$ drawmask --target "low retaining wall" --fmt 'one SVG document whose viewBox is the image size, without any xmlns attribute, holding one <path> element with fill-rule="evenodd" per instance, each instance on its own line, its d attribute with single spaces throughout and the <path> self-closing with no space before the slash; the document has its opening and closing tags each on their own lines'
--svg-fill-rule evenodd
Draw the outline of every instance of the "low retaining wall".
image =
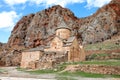
<svg viewBox="0 0 120 80">
<path fill-rule="evenodd" d="M 113 50 L 87 50 L 85 51 L 86 55 L 96 54 L 105 53 L 111 54 L 112 53 L 120 53 L 120 49 L 117 49 Z"/>
<path fill-rule="evenodd" d="M 96 65 L 71 65 L 67 66 L 65 70 L 61 72 L 68 71 L 73 72 L 77 71 L 81 71 L 91 73 L 105 74 L 112 74 L 110 75 L 115 74 L 120 75 L 120 66 L 110 66 Z"/>
</svg>

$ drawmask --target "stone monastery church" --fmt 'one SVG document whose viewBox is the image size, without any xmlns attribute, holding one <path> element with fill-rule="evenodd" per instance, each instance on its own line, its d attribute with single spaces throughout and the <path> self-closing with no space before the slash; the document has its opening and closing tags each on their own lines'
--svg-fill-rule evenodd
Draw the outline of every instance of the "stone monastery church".
<svg viewBox="0 0 120 80">
<path fill-rule="evenodd" d="M 54 38 L 52 40 L 48 46 L 43 47 L 39 47 L 27 50 L 27 51 L 22 52 L 21 68 L 39 69 L 49 69 L 53 68 L 58 64 L 62 63 L 63 62 L 73 62 L 84 61 L 85 59 L 85 55 L 84 50 L 82 46 L 83 45 L 80 45 L 76 36 L 71 36 L 71 30 L 63 21 L 61 24 L 60 22 L 59 28 L 58 26 L 55 30 L 56 34 Z"/>
</svg>

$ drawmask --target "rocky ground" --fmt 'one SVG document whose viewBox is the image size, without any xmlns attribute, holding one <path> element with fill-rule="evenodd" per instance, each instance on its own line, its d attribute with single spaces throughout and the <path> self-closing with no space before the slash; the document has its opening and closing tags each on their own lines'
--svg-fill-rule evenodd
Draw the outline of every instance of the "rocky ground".
<svg viewBox="0 0 120 80">
<path fill-rule="evenodd" d="M 16 68 L 18 67 L 1 67 L 0 69 L 6 70 L 4 71 L 6 72 L 0 73 L 0 77 L 11 77 L 24 78 L 30 78 L 43 79 L 54 79 L 55 77 L 55 75 L 53 74 L 47 74 L 41 75 L 43 74 L 39 75 L 36 75 L 30 74 L 22 71 L 18 71 Z"/>
<path fill-rule="evenodd" d="M 44 10 L 38 12 L 34 14 L 31 14 L 24 16 L 17 22 L 12 31 L 8 41 L 6 44 L 0 43 L 0 66 L 16 66 L 20 65 L 21 56 L 21 52 L 29 48 L 33 48 L 34 47 L 47 45 L 51 41 L 55 34 L 55 30 L 59 25 L 62 21 L 66 23 L 68 27 L 70 27 L 72 30 L 72 34 L 70 35 L 74 35 L 77 36 L 80 43 L 85 44 L 92 44 L 105 41 L 106 40 L 111 39 L 113 36 L 118 39 L 120 34 L 120 0 L 113 0 L 108 4 L 106 5 L 101 8 L 95 13 L 92 15 L 88 17 L 82 18 L 77 18 L 74 14 L 73 12 L 66 8 L 64 8 L 58 5 L 54 6 Z M 120 39 L 118 44 L 117 42 L 116 44 L 117 46 L 120 42 Z M 110 53 L 112 52 L 114 51 L 110 51 Z M 89 53 L 91 53 L 90 50 Z M 118 53 L 118 50 L 117 51 Z"/>
<path fill-rule="evenodd" d="M 120 67 L 119 66 L 115 67 L 117 66 L 111 66 L 97 65 L 83 65 L 77 64 L 79 65 L 68 65 L 65 70 L 62 71 L 65 72 L 63 71 L 67 72 L 65 71 L 72 72 L 81 71 L 91 73 L 105 74 L 114 75 L 112 74 L 120 75 L 120 71 L 119 73 L 120 69 Z"/>
</svg>

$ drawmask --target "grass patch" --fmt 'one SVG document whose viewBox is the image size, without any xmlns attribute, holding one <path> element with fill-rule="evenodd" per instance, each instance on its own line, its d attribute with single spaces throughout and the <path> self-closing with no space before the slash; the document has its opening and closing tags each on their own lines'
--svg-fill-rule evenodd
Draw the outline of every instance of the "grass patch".
<svg viewBox="0 0 120 80">
<path fill-rule="evenodd" d="M 58 80 L 78 80 L 74 78 L 69 76 L 56 76 L 55 79 Z"/>
<path fill-rule="evenodd" d="M 31 71 L 26 71 L 32 74 L 45 74 L 52 73 L 56 73 L 58 71 L 50 70 L 35 70 Z"/>
<path fill-rule="evenodd" d="M 117 53 L 113 55 L 114 54 L 101 53 L 99 54 L 95 54 L 89 55 L 85 58 L 88 60 L 108 60 L 112 59 L 116 60 L 120 60 L 120 56 L 119 58 L 120 54 L 120 53 Z"/>
<path fill-rule="evenodd" d="M 2 69 L 0 69 L 0 73 L 6 72 L 6 70 Z"/>
<path fill-rule="evenodd" d="M 115 78 L 120 78 L 120 75 L 109 75 L 101 74 L 89 73 L 78 71 L 74 72 L 67 72 L 61 73 L 58 75 L 63 76 L 69 76 L 76 77 L 81 76 L 79 77 L 84 77 L 97 78 L 106 78 L 110 77 Z"/>
<path fill-rule="evenodd" d="M 120 78 L 120 75 L 111 75 L 99 74 L 93 73 L 89 73 L 78 71 L 74 72 L 68 72 L 58 73 L 60 77 L 61 76 L 66 76 L 79 77 L 84 77 L 97 78 Z M 80 62 L 68 63 L 64 63 L 58 66 L 62 68 L 59 68 L 59 72 L 60 71 L 64 70 L 67 65 L 74 65 L 79 64 L 83 64 L 96 65 L 94 64 L 99 65 L 113 66 L 120 66 L 120 60 L 107 60 L 101 61 L 97 61 L 93 60 L 95 61 L 86 61 Z"/>
<path fill-rule="evenodd" d="M 41 70 L 31 70 L 18 67 L 19 68 L 15 68 L 19 71 L 22 71 L 27 72 L 33 74 L 43 74 L 50 73 L 54 73 L 58 71 L 56 71 L 51 69 Z"/>
<path fill-rule="evenodd" d="M 104 61 L 96 60 L 91 60 L 93 61 L 89 61 L 77 62 L 69 63 L 65 63 L 58 65 L 59 71 L 64 69 L 67 65 L 71 65 L 82 64 L 87 64 L 92 65 L 97 64 L 95 65 L 100 65 L 113 66 L 120 66 L 120 60 L 102 60 Z"/>
<path fill-rule="evenodd" d="M 23 71 L 26 72 L 28 70 L 24 68 L 17 67 L 16 69 L 19 71 Z"/>
<path fill-rule="evenodd" d="M 120 58 L 115 58 L 115 60 L 120 60 Z"/>
<path fill-rule="evenodd" d="M 120 60 L 111 60 L 97 61 L 93 60 L 95 61 L 86 61 L 80 62 L 66 63 L 60 64 L 56 67 L 56 71 L 55 69 L 53 70 L 54 69 L 42 70 L 35 70 L 29 71 L 26 69 L 22 69 L 18 67 L 17 70 L 22 71 L 29 72 L 27 73 L 34 74 L 55 74 L 56 75 L 56 79 L 59 80 L 76 80 L 75 76 L 76 77 L 83 77 L 98 78 L 120 78 L 120 75 L 106 75 L 102 74 L 88 73 L 79 71 L 73 72 L 68 72 L 58 73 L 63 70 L 64 70 L 67 65 L 72 65 L 81 64 L 85 64 L 94 65 L 95 64 L 100 65 L 104 65 L 108 66 L 106 65 L 115 66 L 120 66 Z"/>
<path fill-rule="evenodd" d="M 107 60 L 109 61 L 105 60 L 107 61 L 85 61 L 80 63 L 83 64 L 95 64 L 100 65 L 104 65 L 108 66 L 106 65 L 113 66 L 120 66 L 120 60 L 116 60 L 114 61 L 115 60 L 111 61 Z"/>
<path fill-rule="evenodd" d="M 106 43 L 101 43 L 89 44 L 85 46 L 85 50 L 110 50 L 119 49 L 120 47 L 120 45 L 116 45 L 115 43 L 108 42 Z"/>
</svg>

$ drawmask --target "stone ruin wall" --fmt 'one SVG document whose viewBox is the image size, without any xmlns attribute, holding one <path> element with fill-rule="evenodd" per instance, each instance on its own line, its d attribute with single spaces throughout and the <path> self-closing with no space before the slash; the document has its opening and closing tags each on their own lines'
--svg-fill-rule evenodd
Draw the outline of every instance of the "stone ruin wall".
<svg viewBox="0 0 120 80">
<path fill-rule="evenodd" d="M 32 52 L 23 52 L 22 55 L 21 64 L 21 68 L 27 68 L 30 62 L 38 60 L 41 58 L 43 53 L 39 51 L 34 51 Z"/>
<path fill-rule="evenodd" d="M 40 59 L 36 61 L 31 61 L 29 64 L 28 68 L 33 69 L 50 69 L 54 68 L 57 64 L 59 64 L 63 62 L 65 62 L 69 59 L 67 59 L 68 57 L 67 53 L 63 54 L 60 54 L 60 55 L 57 53 L 50 53 L 48 54 L 44 54 L 41 59 Z"/>
</svg>

